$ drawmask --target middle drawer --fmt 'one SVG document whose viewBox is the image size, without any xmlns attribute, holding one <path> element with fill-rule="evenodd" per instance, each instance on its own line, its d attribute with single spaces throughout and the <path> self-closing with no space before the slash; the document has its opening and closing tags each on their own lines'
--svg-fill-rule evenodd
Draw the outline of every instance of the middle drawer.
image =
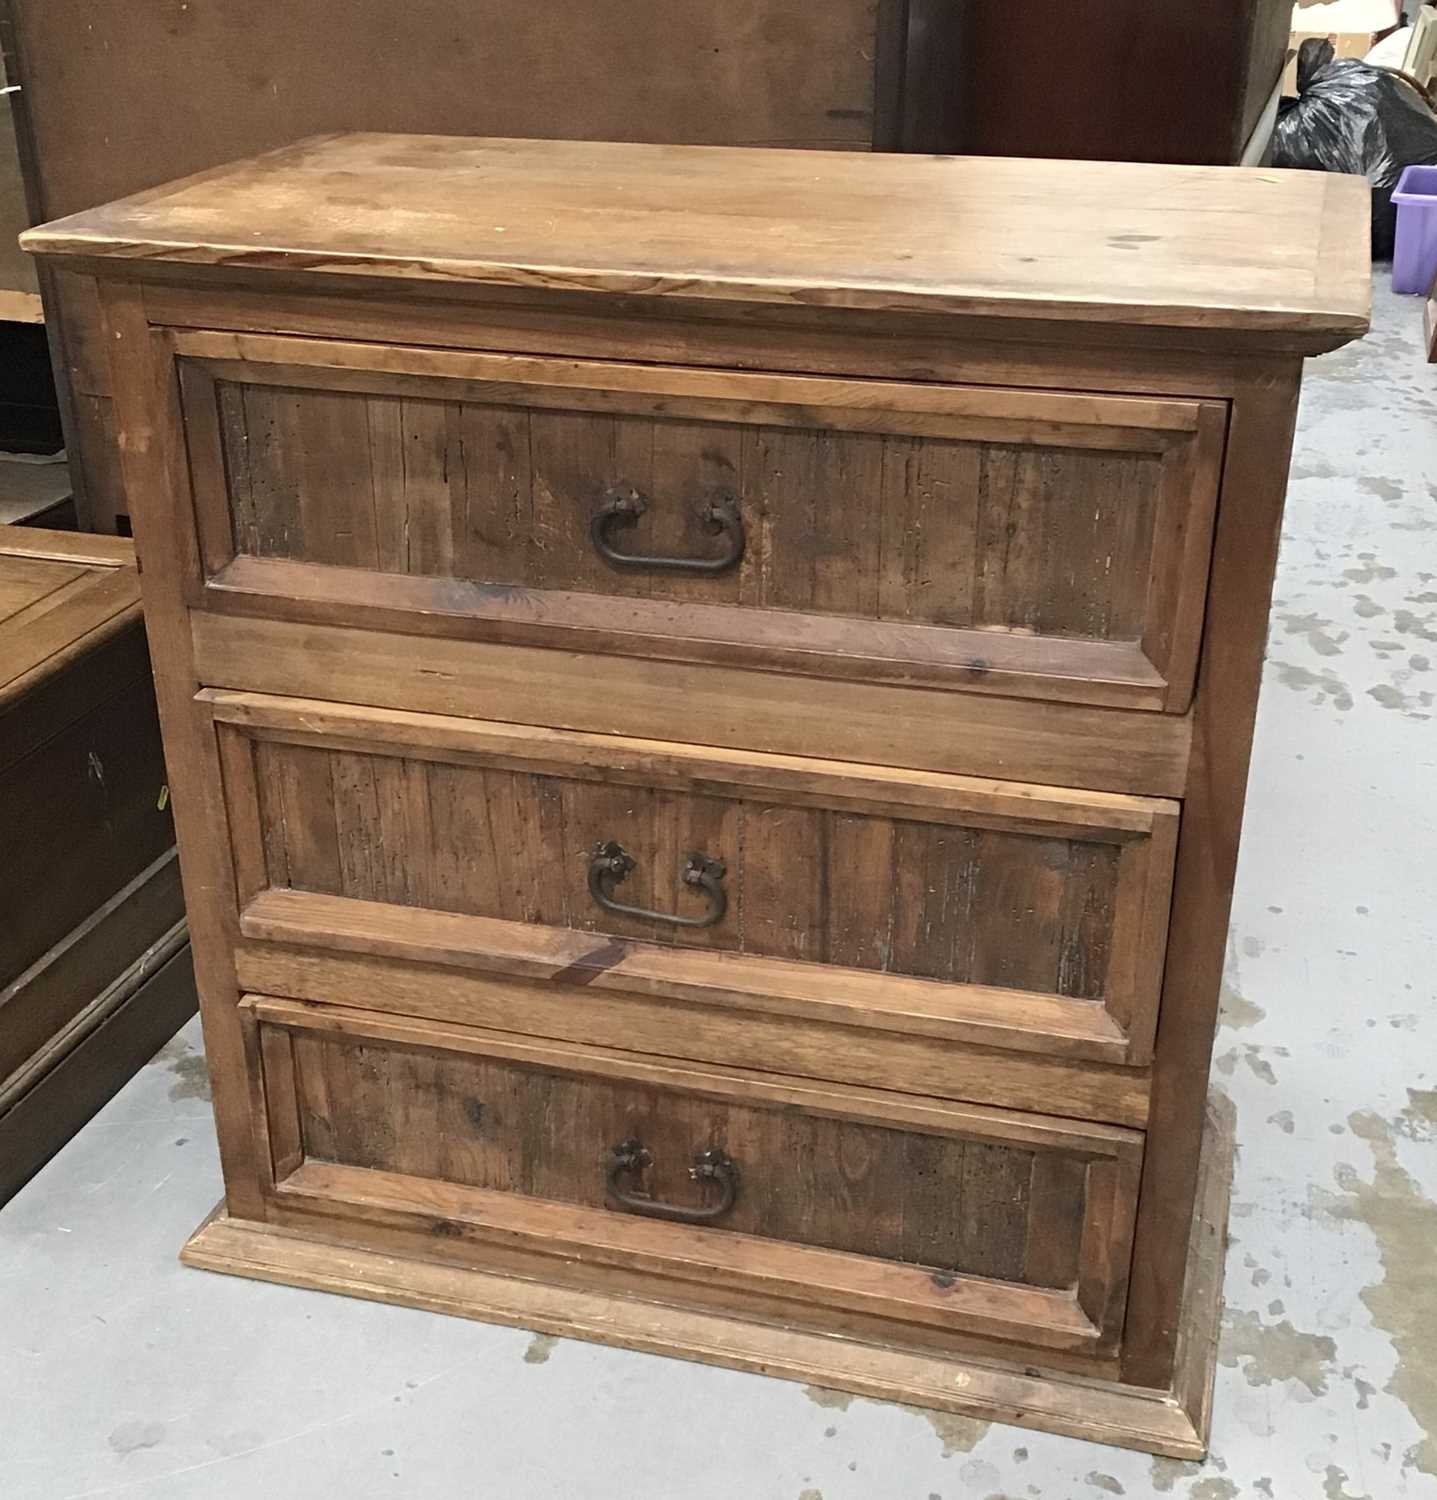
<svg viewBox="0 0 1437 1500">
<path fill-rule="evenodd" d="M 245 932 L 341 944 L 343 933 L 394 933 L 397 956 L 451 962 L 498 974 L 651 994 L 1109 1064 L 1142 1065 L 1150 1056 L 1163 965 L 1177 818 L 1174 802 L 783 756 L 766 755 L 209 689 L 202 694 L 218 731 Z"/>
</svg>

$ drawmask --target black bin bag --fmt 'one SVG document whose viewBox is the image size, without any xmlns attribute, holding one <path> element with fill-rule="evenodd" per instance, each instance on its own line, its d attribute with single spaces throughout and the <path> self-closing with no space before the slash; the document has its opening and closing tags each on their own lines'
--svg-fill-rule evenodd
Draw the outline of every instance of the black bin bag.
<svg viewBox="0 0 1437 1500">
<path fill-rule="evenodd" d="M 1393 73 L 1356 60 L 1336 59 L 1330 39 L 1305 40 L 1298 54 L 1297 98 L 1283 98 L 1275 130 L 1274 166 L 1365 175 L 1372 186 L 1372 245 L 1374 258 L 1387 260 L 1392 256 L 1396 214 L 1390 198 L 1405 167 L 1412 164 L 1437 164 L 1437 117 L 1413 88 Z"/>
</svg>

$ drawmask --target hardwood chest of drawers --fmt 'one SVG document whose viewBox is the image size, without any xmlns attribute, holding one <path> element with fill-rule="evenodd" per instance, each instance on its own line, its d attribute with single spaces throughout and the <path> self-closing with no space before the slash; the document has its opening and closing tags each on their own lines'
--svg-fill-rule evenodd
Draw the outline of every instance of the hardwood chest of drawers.
<svg viewBox="0 0 1437 1500">
<path fill-rule="evenodd" d="M 140 542 L 222 1149 L 226 1204 L 186 1249 L 192 1263 L 605 1339 L 1189 1456 L 1204 1445 L 1225 1194 L 1221 1128 L 1205 1131 L 1208 1066 L 1301 359 L 1361 335 L 1367 319 L 1366 185 L 1355 179 L 1269 172 L 346 135 L 309 142 L 31 232 L 28 247 L 96 274 L 105 309 L 129 502 Z"/>
</svg>

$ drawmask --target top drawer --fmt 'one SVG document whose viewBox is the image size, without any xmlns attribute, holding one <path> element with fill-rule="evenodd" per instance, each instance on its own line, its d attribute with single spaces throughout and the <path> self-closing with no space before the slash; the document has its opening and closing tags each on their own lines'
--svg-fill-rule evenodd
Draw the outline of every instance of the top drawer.
<svg viewBox="0 0 1437 1500">
<path fill-rule="evenodd" d="M 209 604 L 263 614 L 302 610 L 329 620 L 613 653 L 1170 711 L 1186 709 L 1194 677 L 1226 420 L 1223 402 L 770 375 L 193 331 L 175 335 Z"/>
</svg>

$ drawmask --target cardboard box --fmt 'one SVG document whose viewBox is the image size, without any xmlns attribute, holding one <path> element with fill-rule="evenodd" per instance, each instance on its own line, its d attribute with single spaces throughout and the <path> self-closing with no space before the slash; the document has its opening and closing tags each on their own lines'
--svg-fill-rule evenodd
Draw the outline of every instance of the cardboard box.
<svg viewBox="0 0 1437 1500">
<path fill-rule="evenodd" d="M 1305 40 L 1325 37 L 1333 41 L 1336 57 L 1362 59 L 1388 33 L 1401 23 L 1399 0 L 1295 0 L 1289 48 L 1291 53 L 1283 79 L 1283 94 L 1296 94 L 1296 54 Z"/>
</svg>

